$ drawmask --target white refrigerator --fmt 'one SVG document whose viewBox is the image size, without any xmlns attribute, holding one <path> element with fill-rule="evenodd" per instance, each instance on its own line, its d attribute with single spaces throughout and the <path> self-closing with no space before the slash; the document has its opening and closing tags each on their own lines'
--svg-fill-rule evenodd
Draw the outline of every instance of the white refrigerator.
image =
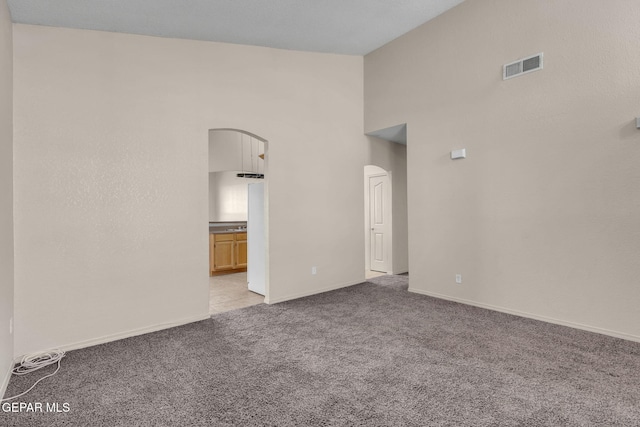
<svg viewBox="0 0 640 427">
<path fill-rule="evenodd" d="M 247 277 L 249 290 L 261 295 L 265 295 L 266 287 L 266 250 L 264 204 L 264 183 L 248 183 L 248 219 L 247 223 L 248 255 Z"/>
</svg>

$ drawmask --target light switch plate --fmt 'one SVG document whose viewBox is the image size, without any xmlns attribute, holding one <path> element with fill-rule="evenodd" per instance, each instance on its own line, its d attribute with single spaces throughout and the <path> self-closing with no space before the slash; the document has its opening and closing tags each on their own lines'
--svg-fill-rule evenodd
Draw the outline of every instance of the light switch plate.
<svg viewBox="0 0 640 427">
<path fill-rule="evenodd" d="M 636 126 L 639 130 L 640 128 L 640 117 L 636 118 Z"/>
<path fill-rule="evenodd" d="M 457 159 L 466 158 L 466 149 L 459 149 L 451 151 L 451 159 Z"/>
</svg>

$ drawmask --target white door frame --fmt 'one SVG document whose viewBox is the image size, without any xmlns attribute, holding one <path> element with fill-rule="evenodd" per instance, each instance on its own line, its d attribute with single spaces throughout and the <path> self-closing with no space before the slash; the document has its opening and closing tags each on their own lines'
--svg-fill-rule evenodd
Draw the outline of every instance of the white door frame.
<svg viewBox="0 0 640 427">
<path fill-rule="evenodd" d="M 386 270 L 386 274 L 393 274 L 393 262 L 392 243 L 393 237 L 392 232 L 393 228 L 392 209 L 392 173 L 376 166 L 370 165 L 365 167 L 364 179 L 365 183 L 365 213 L 365 268 L 367 270 L 371 270 L 371 237 L 372 231 L 370 214 L 371 210 L 370 191 L 370 177 L 385 176 L 388 178 L 386 188 L 384 195 L 385 204 L 387 212 L 386 215 L 389 219 L 388 231 L 385 233 L 384 250 L 387 255 Z"/>
</svg>

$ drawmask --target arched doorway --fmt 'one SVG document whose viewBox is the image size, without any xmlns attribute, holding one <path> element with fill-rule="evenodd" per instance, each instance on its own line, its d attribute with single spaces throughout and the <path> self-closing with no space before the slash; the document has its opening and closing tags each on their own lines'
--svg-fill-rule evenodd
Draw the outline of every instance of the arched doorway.
<svg viewBox="0 0 640 427">
<path fill-rule="evenodd" d="M 268 241 L 267 237 L 268 211 L 266 207 L 268 201 L 267 188 L 267 158 L 268 140 L 243 129 L 218 128 L 209 130 L 209 204 L 209 250 L 210 294 L 209 301 L 210 313 L 214 314 L 264 302 L 264 297 L 268 295 Z"/>
</svg>

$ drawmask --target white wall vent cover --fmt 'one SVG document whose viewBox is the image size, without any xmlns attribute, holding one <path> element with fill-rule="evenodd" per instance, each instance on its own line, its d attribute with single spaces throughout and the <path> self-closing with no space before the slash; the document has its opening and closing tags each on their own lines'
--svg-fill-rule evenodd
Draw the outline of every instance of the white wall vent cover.
<svg viewBox="0 0 640 427">
<path fill-rule="evenodd" d="M 535 71 L 539 70 L 543 68 L 543 53 L 538 53 L 538 54 L 531 56 L 503 66 L 503 80 L 509 79 L 518 76 Z"/>
</svg>

